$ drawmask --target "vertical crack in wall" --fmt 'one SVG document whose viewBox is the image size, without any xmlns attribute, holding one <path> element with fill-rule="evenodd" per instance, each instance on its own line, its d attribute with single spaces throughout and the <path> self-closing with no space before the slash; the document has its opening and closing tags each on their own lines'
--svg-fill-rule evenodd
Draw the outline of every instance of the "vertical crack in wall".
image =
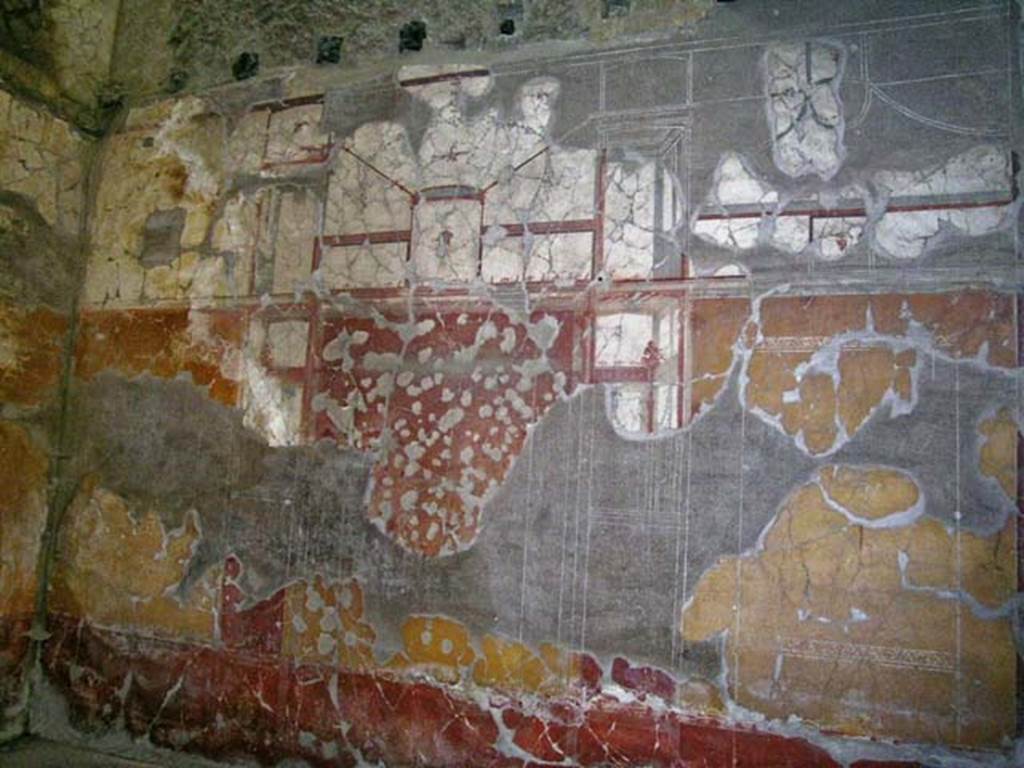
<svg viewBox="0 0 1024 768">
<path fill-rule="evenodd" d="M 69 308 L 69 321 L 62 348 L 57 411 L 53 425 L 55 436 L 47 487 L 47 514 L 37 567 L 35 614 L 30 635 L 32 645 L 30 670 L 27 681 L 29 702 L 43 675 L 41 663 L 44 643 L 48 638 L 47 625 L 49 586 L 54 567 L 61 526 L 66 513 L 76 495 L 81 479 L 70 474 L 68 470 L 72 456 L 70 424 L 71 391 L 79 323 L 79 303 L 85 283 L 96 184 L 102 140 L 83 144 L 84 180 L 75 248 L 76 258 Z M 25 731 L 31 734 L 31 706 L 26 711 Z"/>
</svg>

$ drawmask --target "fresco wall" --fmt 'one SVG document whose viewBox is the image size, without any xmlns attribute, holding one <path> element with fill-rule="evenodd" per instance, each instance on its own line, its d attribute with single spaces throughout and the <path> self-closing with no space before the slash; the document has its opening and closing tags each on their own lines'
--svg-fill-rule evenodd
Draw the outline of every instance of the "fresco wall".
<svg viewBox="0 0 1024 768">
<path fill-rule="evenodd" d="M 27 680 L 32 658 L 30 638 L 38 594 L 37 570 L 52 489 L 50 481 L 60 435 L 61 379 L 75 295 L 80 279 L 81 247 L 77 239 L 84 201 L 84 142 L 69 125 L 0 89 L 0 490 L 0 713 L 0 737 L 18 733 L 26 722 Z"/>
<path fill-rule="evenodd" d="M 63 435 L 61 486 L 69 490 L 46 577 L 45 626 L 29 725 L 35 733 L 123 750 L 167 749 L 217 759 L 319 765 L 757 765 L 1012 764 L 1019 727 L 1018 334 L 1017 46 L 1015 5 L 990 2 L 878 8 L 860 17 L 770 35 L 756 25 L 740 34 L 514 62 L 408 65 L 381 79 L 308 92 L 293 78 L 248 83 L 132 109 L 97 149 Z M 44 521 L 48 443 L 17 417 L 3 427 L 18 468 L 3 508 L 4 541 L 36 541 Z M 34 358 L 18 368 L 11 403 L 56 389 L 66 314 L 21 320 Z M 35 552 L 23 545 L 2 561 L 20 590 L 2 652 L 14 658 L 33 614 Z"/>
</svg>

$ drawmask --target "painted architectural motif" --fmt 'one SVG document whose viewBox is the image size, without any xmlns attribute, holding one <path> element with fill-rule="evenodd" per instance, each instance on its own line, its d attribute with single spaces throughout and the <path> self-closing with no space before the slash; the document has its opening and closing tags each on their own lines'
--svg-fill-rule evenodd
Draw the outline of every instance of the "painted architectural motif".
<svg viewBox="0 0 1024 768">
<path fill-rule="evenodd" d="M 978 113 L 970 103 L 979 77 L 1009 78 L 1005 8 L 994 6 L 961 23 L 1000 42 L 951 66 L 912 72 L 890 47 L 905 26 L 927 44 L 953 17 L 871 24 L 795 41 L 655 45 L 530 64 L 405 66 L 387 83 L 292 95 L 229 114 L 212 98 L 189 96 L 136 109 L 98 149 L 85 272 L 68 381 L 71 486 L 46 587 L 41 695 L 67 706 L 70 725 L 218 758 L 302 759 L 313 765 L 836 765 L 920 764 L 956 749 L 978 762 L 1008 756 L 1019 729 L 1018 389 L 1017 196 L 1012 103 Z M 3 300 L 0 310 L 0 472 L 10 474 L 0 503 L 4 665 L 22 669 L 38 598 L 36 543 L 46 523 L 48 455 L 35 418 L 56 399 L 70 310 Z M 0 179 L 57 237 L 83 193 L 60 126 L 45 127 L 48 177 L 3 170 Z M 940 76 L 952 94 L 923 112 L 916 100 Z M 867 142 L 906 148 L 899 164 L 866 152 Z M 21 684 L 1 689 L 5 706 L 20 707 Z M 716 80 L 725 56 L 738 77 Z"/>
</svg>

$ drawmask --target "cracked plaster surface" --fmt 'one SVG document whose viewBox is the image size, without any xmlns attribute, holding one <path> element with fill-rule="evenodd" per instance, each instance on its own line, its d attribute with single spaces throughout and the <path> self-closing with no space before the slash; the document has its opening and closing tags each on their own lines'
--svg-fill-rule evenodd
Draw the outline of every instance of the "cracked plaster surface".
<svg viewBox="0 0 1024 768">
<path fill-rule="evenodd" d="M 681 619 L 683 636 L 696 641 L 721 632 L 725 637 L 724 673 L 731 694 L 740 705 L 779 716 L 791 714 L 849 733 L 898 730 L 911 738 L 933 738 L 936 728 L 944 741 L 966 745 L 1004 740 L 1012 730 L 1014 641 L 1007 617 L 992 620 L 939 593 L 958 588 L 986 607 L 998 608 L 1016 594 L 1010 528 L 990 538 L 950 531 L 936 520 L 921 516 L 919 491 L 910 475 L 888 468 L 836 467 L 824 468 L 815 479 L 793 492 L 769 527 L 764 530 L 754 551 L 723 559 L 703 575 Z M 906 578 L 923 588 L 906 590 Z M 959 633 L 947 631 L 956 622 Z"/>
<path fill-rule="evenodd" d="M 957 298 L 932 296 L 837 298 L 830 316 L 814 321 L 813 301 L 762 298 L 745 333 L 742 357 L 743 401 L 754 414 L 792 437 L 802 451 L 818 456 L 831 454 L 851 440 L 871 416 L 887 406 L 890 419 L 911 413 L 917 404 L 916 381 L 922 357 L 938 355 L 996 371 L 1012 367 L 1013 355 L 1003 301 L 966 293 Z M 972 318 L 962 332 L 950 334 L 951 325 L 967 318 Z M 960 312 L 960 320 L 954 321 L 948 312 Z"/>
<path fill-rule="evenodd" d="M 28 684 L 33 658 L 31 631 L 40 590 L 39 563 L 54 485 L 52 470 L 58 434 L 54 413 L 60 398 L 64 351 L 74 296 L 79 249 L 76 237 L 84 201 L 85 142 L 67 123 L 14 95 L 0 89 L 0 489 L 0 711 L 0 740 L 19 735 L 25 726 L 29 696 Z"/>
<path fill-rule="evenodd" d="M 1008 203 L 1012 185 L 1012 171 L 1010 157 L 1003 149 L 989 145 L 980 145 L 953 157 L 939 167 L 918 172 L 880 171 L 875 174 L 874 181 L 880 191 L 890 199 L 894 197 L 939 197 L 961 194 L 981 194 L 991 196 L 1000 202 L 987 207 L 931 211 L 885 212 L 872 230 L 875 241 L 885 254 L 897 259 L 912 259 L 921 257 L 946 229 L 951 228 L 964 235 L 975 237 L 1003 228 L 1015 215 L 1018 206 Z"/>
<path fill-rule="evenodd" d="M 702 240 L 738 253 L 750 253 L 749 260 L 756 259 L 756 248 L 767 246 L 793 256 L 807 253 L 826 263 L 843 259 L 864 240 L 885 257 L 899 261 L 921 259 L 954 233 L 969 239 L 1005 229 L 1015 218 L 1018 206 L 1012 201 L 1012 175 L 1009 155 L 995 145 L 979 145 L 952 157 L 940 166 L 918 171 L 877 171 L 871 179 L 870 189 L 859 182 L 834 191 L 826 190 L 807 200 L 789 199 L 753 169 L 743 156 L 729 151 L 721 156 L 703 204 L 694 214 L 691 224 L 693 233 Z M 840 212 L 861 209 L 864 214 Z"/>
<path fill-rule="evenodd" d="M 27 197 L 48 225 L 66 234 L 76 234 L 83 196 L 82 154 L 84 142 L 69 125 L 7 93 L 0 89 L 0 177 L 3 189 Z"/>
<path fill-rule="evenodd" d="M 483 527 L 511 535 L 491 513 L 530 454 L 532 434 L 555 408 L 577 407 L 589 384 L 600 384 L 609 443 L 620 451 L 650 450 L 679 436 L 716 460 L 711 475 L 732 487 L 731 452 L 693 428 L 739 390 L 738 419 L 757 416 L 756 450 L 816 471 L 815 480 L 795 491 L 755 548 L 732 560 L 725 539 L 709 542 L 726 559 L 689 579 L 699 583 L 678 637 L 702 649 L 732 627 L 729 606 L 761 627 L 788 632 L 783 658 L 738 634 L 725 636 L 722 680 L 610 656 L 595 703 L 670 700 L 687 711 L 719 714 L 742 708 L 780 721 L 792 714 L 848 732 L 976 745 L 1001 742 L 1008 694 L 998 671 L 979 670 L 973 659 L 989 648 L 1002 670 L 1012 653 L 1004 618 L 1012 584 L 1007 533 L 963 533 L 966 571 L 950 566 L 951 533 L 928 515 L 924 487 L 901 469 L 814 465 L 822 457 L 862 448 L 870 426 L 919 415 L 922 372 L 937 359 L 1003 381 L 1016 358 L 1008 297 L 992 293 L 742 298 L 745 288 L 715 299 L 608 293 L 656 274 L 655 245 L 685 241 L 671 222 L 683 215 L 682 177 L 644 156 L 561 144 L 551 134 L 560 109 L 574 98 L 568 79 L 535 76 L 518 84 L 502 107 L 495 76 L 468 76 L 464 65 L 403 69 L 398 79 L 442 78 L 401 87 L 426 120 L 380 119 L 336 135 L 320 104 L 278 104 L 229 117 L 212 101 L 190 98 L 133 111 L 104 149 L 76 375 L 91 393 L 127 378 L 142 413 L 149 393 L 196 389 L 212 401 L 239 410 L 246 437 L 266 450 L 244 470 L 279 473 L 240 497 L 278 511 L 286 457 L 301 463 L 314 442 L 340 463 L 323 474 L 366 471 L 371 480 L 356 517 L 367 516 L 375 554 L 415 557 L 421 570 L 479 561 Z M 407 684 L 421 674 L 444 685 L 560 695 L 589 675 L 584 656 L 552 638 L 484 630 L 499 564 L 484 563 L 452 616 L 417 612 L 412 597 L 399 617 L 376 613 L 375 599 L 411 587 L 399 577 L 329 572 L 316 535 L 273 528 L 239 535 L 225 513 L 159 509 L 113 469 L 75 509 L 61 598 L 69 623 L 87 618 L 121 643 L 143 629 L 170 640 L 178 630 L 240 653 L 282 655 L 316 665 L 337 710 L 347 674 L 385 667 Z M 894 247 L 893 257 L 921 258 L 948 225 L 970 236 L 1002 227 L 1012 217 L 971 208 L 934 214 L 876 208 L 860 185 L 812 189 L 820 206 L 864 205 L 866 216 L 784 216 L 794 194 L 761 173 L 743 150 L 722 153 L 707 198 L 689 223 L 691 234 L 755 261 L 759 246 L 836 261 L 862 242 Z M 787 176 L 834 177 L 845 154 L 838 89 L 845 55 L 829 42 L 770 47 L 762 60 L 776 167 Z M 985 144 L 923 172 L 864 171 L 888 202 L 1002 200 L 1009 187 L 1009 155 Z M 481 749 L 558 762 L 581 731 L 532 712 L 520 720 L 484 707 Z M 975 719 L 949 720 L 949 611 L 993 612 L 965 620 L 974 641 L 961 680 L 991 694 Z M 979 472 L 1002 494 L 1015 493 L 1015 426 L 998 408 L 977 422 Z M 168 265 L 145 263 L 145 222 L 157 211 L 184 211 L 179 257 Z M 819 670 L 847 652 L 869 670 L 856 701 L 819 684 Z M 263 716 L 282 707 L 264 670 L 238 692 Z M 901 678 L 928 710 L 917 721 L 883 702 Z M 777 580 L 814 587 L 794 611 L 775 617 Z M 118 553 L 96 530 L 137 547 L 137 581 L 123 581 Z M 274 533 L 290 547 L 284 577 L 257 554 Z M 538 302 L 538 292 L 592 290 L 586 308 Z M 188 691 L 178 671 L 159 692 L 157 716 Z M 522 554 L 523 579 L 550 579 L 555 563 Z M 670 542 L 672 529 L 647 509 L 628 520 Z M 592 607 L 590 644 L 600 644 L 608 617 Z M 634 499 L 646 473 L 624 479 L 621 497 Z M 326 750 L 329 738 L 304 732 L 302 748 Z M 160 477 L 154 483 L 177 502 L 189 494 Z M 17 347 L 0 336 L 0 361 L 18 356 Z M 739 207 L 749 218 L 701 218 Z M 755 565 L 773 572 L 752 584 L 745 580 Z M 344 505 L 328 494 L 323 522 Z M 609 755 L 608 734 L 590 762 Z M 442 291 L 466 291 L 445 306 Z"/>
<path fill-rule="evenodd" d="M 839 92 L 845 66 L 845 52 L 841 46 L 829 42 L 809 41 L 768 47 L 764 56 L 763 71 L 767 115 L 775 164 L 786 175 L 795 177 L 814 174 L 827 181 L 837 173 L 845 156 L 843 107 Z"/>
</svg>

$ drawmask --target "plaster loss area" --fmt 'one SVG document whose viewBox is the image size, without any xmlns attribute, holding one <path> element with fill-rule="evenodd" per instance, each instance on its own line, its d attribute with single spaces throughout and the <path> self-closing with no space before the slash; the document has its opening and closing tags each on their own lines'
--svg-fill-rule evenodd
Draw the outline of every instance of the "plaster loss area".
<svg viewBox="0 0 1024 768">
<path fill-rule="evenodd" d="M 839 93 L 845 67 L 845 51 L 839 46 L 825 42 L 809 41 L 802 43 L 773 46 L 766 51 L 763 64 L 763 73 L 767 115 L 772 139 L 773 158 L 779 170 L 792 178 L 814 173 L 825 180 L 837 174 L 845 154 L 843 108 Z"/>
<path fill-rule="evenodd" d="M 497 41 L 449 40 L 430 3 L 358 9 L 395 51 L 379 59 L 356 57 L 385 44 L 326 31 L 320 41 L 252 17 L 243 49 L 218 21 L 180 18 L 171 47 L 225 41 L 225 83 L 175 54 L 143 63 L 123 41 L 80 74 L 61 56 L 46 87 L 0 90 L 0 755 L 37 737 L 156 763 L 381 766 L 1010 766 L 1021 762 L 1020 351 L 1018 72 L 1017 6 L 999 2 L 892 9 L 802 2 L 751 10 L 742 3 L 598 3 L 480 3 L 463 23 L 502 30 Z M 53 18 L 96 48 L 162 12 L 124 1 L 100 12 L 65 3 Z M 79 107 L 89 88 L 147 81 L 164 64 L 161 87 Z M 656 38 L 630 36 L 656 14 L 702 24 Z M 592 37 L 528 49 L 541 23 Z"/>
<path fill-rule="evenodd" d="M 1014 646 L 1009 624 L 989 620 L 1012 599 L 1013 559 L 1006 530 L 990 541 L 967 533 L 958 544 L 939 522 L 924 517 L 918 488 L 910 477 L 889 469 L 828 466 L 813 481 L 795 490 L 753 551 L 741 559 L 726 558 L 702 577 L 680 621 L 684 636 L 697 641 L 719 631 L 728 634 L 729 687 L 743 706 L 818 719 L 824 715 L 838 728 L 854 733 L 866 728 L 894 728 L 917 737 L 934 729 L 968 742 L 984 743 L 1007 728 L 1014 688 L 1006 669 L 1013 666 Z M 947 700 L 961 700 L 970 715 L 962 720 L 948 716 Z M 723 609 L 722 595 L 743 593 L 746 608 Z M 959 622 L 964 654 L 946 628 Z"/>
</svg>

